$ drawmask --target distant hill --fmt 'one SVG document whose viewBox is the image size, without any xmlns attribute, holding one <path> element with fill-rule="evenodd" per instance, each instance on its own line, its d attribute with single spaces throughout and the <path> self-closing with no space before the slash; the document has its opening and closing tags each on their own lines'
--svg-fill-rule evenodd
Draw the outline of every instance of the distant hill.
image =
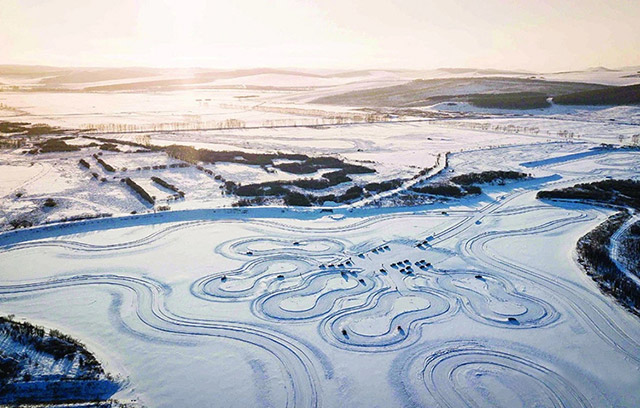
<svg viewBox="0 0 640 408">
<path fill-rule="evenodd" d="M 3 89 L 57 92 L 135 92 L 214 88 L 226 89 L 287 90 L 316 90 L 316 94 L 310 94 L 304 101 L 324 104 L 350 106 L 407 108 L 432 105 L 441 102 L 467 102 L 479 107 L 491 108 L 524 109 L 543 108 L 549 106 L 548 97 L 560 104 L 603 104 L 610 105 L 638 103 L 637 87 L 628 85 L 640 82 L 640 67 L 613 69 L 598 67 L 580 71 L 548 74 L 534 74 L 523 71 L 492 69 L 458 68 L 453 67 L 428 70 L 379 69 L 341 70 L 328 70 L 272 68 L 228 69 L 200 68 L 90 67 L 61 67 L 18 65 L 0 65 L 0 79 Z"/>
<path fill-rule="evenodd" d="M 466 74 L 489 75 L 530 75 L 534 73 L 529 72 L 508 70 L 490 69 L 459 68 L 440 68 L 436 70 L 452 74 Z"/>
<path fill-rule="evenodd" d="M 574 82 L 561 82 L 519 78 L 499 77 L 481 78 L 446 78 L 440 79 L 418 80 L 395 86 L 354 91 L 325 97 L 317 99 L 314 103 L 356 106 L 381 107 L 385 106 L 402 107 L 422 106 L 445 101 L 468 101 L 486 107 L 504 107 L 517 108 L 546 107 L 546 97 L 578 92 L 608 89 L 609 87 L 604 85 Z M 517 98 L 525 98 L 525 102 L 518 107 Z"/>
<path fill-rule="evenodd" d="M 0 65 L 0 77 L 23 80 L 28 79 L 32 80 L 28 85 L 32 90 L 47 89 L 63 90 L 68 89 L 94 91 L 125 91 L 169 89 L 179 89 L 183 87 L 191 87 L 209 83 L 217 80 L 237 78 L 269 74 L 316 78 L 327 78 L 332 76 L 303 71 L 269 68 L 236 69 L 230 70 L 200 68 L 188 69 L 144 68 L 137 67 L 119 68 L 80 67 L 74 68 L 62 68 L 43 66 Z"/>
<path fill-rule="evenodd" d="M 68 69 L 55 67 L 45 66 L 17 65 L 0 65 L 0 76 L 13 77 L 24 77 L 31 78 L 36 77 L 41 77 L 53 75 L 58 75 L 69 71 Z"/>
<path fill-rule="evenodd" d="M 627 86 L 613 87 L 604 89 L 578 92 L 574 93 L 557 96 L 553 98 L 553 102 L 562 105 L 619 105 L 640 104 L 640 84 Z"/>
<path fill-rule="evenodd" d="M 272 74 L 319 78 L 324 78 L 324 75 L 289 70 L 265 68 L 255 68 L 257 69 L 222 70 L 204 70 L 188 76 L 177 77 L 166 79 L 138 81 L 119 84 L 105 85 L 100 85 L 83 88 L 87 91 L 129 91 L 155 89 L 176 89 L 187 86 L 196 86 L 209 83 L 217 80 L 239 78 L 259 75 Z"/>
<path fill-rule="evenodd" d="M 587 71 L 594 72 L 617 72 L 620 70 L 615 69 L 611 69 L 606 67 L 600 66 L 596 67 L 591 67 L 587 69 Z"/>
<path fill-rule="evenodd" d="M 94 82 L 116 80 L 154 76 L 160 73 L 156 70 L 148 69 L 108 68 L 103 69 L 82 69 L 64 72 L 60 75 L 43 78 L 40 82 L 47 85 L 55 85 L 79 83 L 89 83 Z"/>
</svg>

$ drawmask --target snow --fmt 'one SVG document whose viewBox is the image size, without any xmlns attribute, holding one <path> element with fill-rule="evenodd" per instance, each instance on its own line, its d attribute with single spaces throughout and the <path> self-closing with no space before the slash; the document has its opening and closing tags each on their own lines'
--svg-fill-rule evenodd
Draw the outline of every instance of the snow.
<svg viewBox="0 0 640 408">
<path fill-rule="evenodd" d="M 640 220 L 640 217 L 636 214 L 634 214 L 611 236 L 611 246 L 610 250 L 611 258 L 620 271 L 622 271 L 627 277 L 638 285 L 640 285 L 640 277 L 633 273 L 626 266 L 624 260 L 620 255 L 620 244 L 621 238 L 629 229 L 632 225 Z"/>
<path fill-rule="evenodd" d="M 619 122 L 616 124 L 636 125 L 640 124 L 640 107 L 636 106 L 583 106 L 561 105 L 553 104 L 549 107 L 545 108 L 515 110 L 511 109 L 483 108 L 476 107 L 466 102 L 456 102 L 454 103 L 444 102 L 427 107 L 426 110 L 434 110 L 454 112 L 464 112 L 468 113 L 477 112 L 486 114 L 499 115 L 505 117 L 528 117 L 535 116 L 536 119 L 544 118 L 595 123 L 602 125 L 613 125 L 605 122 Z"/>
<path fill-rule="evenodd" d="M 600 293 L 565 252 L 578 237 L 611 213 L 582 205 L 559 207 L 534 200 L 535 189 L 515 189 L 502 200 L 452 209 L 447 218 L 435 210 L 382 214 L 352 213 L 343 220 L 309 219 L 291 212 L 282 219 L 262 218 L 258 209 L 233 219 L 220 214 L 212 219 L 193 222 L 175 222 L 171 213 L 160 214 L 168 222 L 126 227 L 121 223 L 103 221 L 95 233 L 56 228 L 52 238 L 21 241 L 16 247 L 4 244 L 1 256 L 4 273 L 1 291 L 4 311 L 62 324 L 77 336 L 108 351 L 117 365 L 126 365 L 131 386 L 147 405 L 168 406 L 179 403 L 195 406 L 214 399 L 230 406 L 264 405 L 340 403 L 345 392 L 356 401 L 390 405 L 455 398 L 480 398 L 471 378 L 439 376 L 445 362 L 458 371 L 467 366 L 496 377 L 486 385 L 500 399 L 519 394 L 527 401 L 550 397 L 609 405 L 633 406 L 638 403 L 636 392 L 639 321 Z M 417 359 L 447 359 L 423 366 L 436 382 L 425 384 L 414 381 Z M 387 265 L 407 258 L 415 267 L 414 277 L 401 274 Z M 346 261 L 353 261 L 344 280 L 337 268 L 321 269 L 319 265 Z M 427 250 L 416 249 L 412 243 L 429 235 L 435 236 Z M 14 295 L 16 285 L 29 281 L 28 297 Z M 444 390 L 454 386 L 466 391 L 460 396 L 447 395 Z M 424 258 L 434 265 L 424 271 L 414 264 Z M 376 254 L 370 251 L 384 242 L 391 250 Z M 366 367 L 374 363 L 381 374 L 372 378 Z M 513 375 L 523 375 L 533 382 L 512 382 Z M 382 264 L 389 270 L 386 276 L 377 272 Z M 549 394 L 539 394 L 541 383 L 549 389 Z M 517 317 L 518 326 L 506 321 L 509 316 Z M 197 391 L 196 397 L 185 402 L 184 396 Z M 399 388 L 392 385 L 399 380 L 406 386 Z"/>
<path fill-rule="evenodd" d="M 580 82 L 597 83 L 605 85 L 622 86 L 636 84 L 640 82 L 639 67 L 630 67 L 613 70 L 599 69 L 591 69 L 583 71 L 545 74 L 540 75 L 541 79 L 556 81 L 563 81 Z"/>
<path fill-rule="evenodd" d="M 17 189 L 38 174 L 43 171 L 42 165 L 37 166 L 33 166 L 10 164 L 0 164 L 0 172 L 2 175 L 2 184 L 0 184 L 0 195 L 6 196 L 12 191 Z"/>
<path fill-rule="evenodd" d="M 342 126 L 239 129 L 150 133 L 153 143 L 256 152 L 297 152 L 313 156 L 330 155 L 377 169 L 377 174 L 353 176 L 360 183 L 402 177 L 410 179 L 397 191 L 383 193 L 353 205 L 337 204 L 329 208 L 284 208 L 276 206 L 228 208 L 238 198 L 222 194 L 221 183 L 195 167 L 135 170 L 140 167 L 177 163 L 162 153 L 103 153 L 102 158 L 118 170 L 108 174 L 92 156 L 99 148 L 86 148 L 78 152 L 25 155 L 21 149 L 0 151 L 0 216 L 4 222 L 30 215 L 38 226 L 0 233 L 0 312 L 58 329 L 82 341 L 110 371 L 127 380 L 115 397 L 147 406 L 496 406 L 640 406 L 640 321 L 599 289 L 574 260 L 575 242 L 615 211 L 584 204 L 537 201 L 536 192 L 607 178 L 639 178 L 640 154 L 637 149 L 601 148 L 600 143 L 625 144 L 638 132 L 637 107 L 553 109 L 548 112 L 476 112 L 478 116 Z M 186 92 L 147 94 L 2 95 L 37 118 L 67 125 L 87 120 L 108 121 L 111 115 L 153 124 L 180 109 L 206 112 L 210 108 L 194 102 L 212 92 L 222 92 L 211 98 L 233 99 L 240 91 L 223 90 L 189 96 Z M 514 170 L 532 174 L 530 179 L 498 185 L 482 185 L 482 194 L 458 200 L 430 202 L 419 206 L 372 206 L 424 180 L 410 178 L 448 152 L 448 167 L 441 163 L 424 178 L 437 183 L 459 174 L 489 170 Z M 205 164 L 213 173 L 244 184 L 297 178 L 287 172 L 236 163 Z M 172 210 L 156 213 L 119 180 L 129 176 Z M 156 175 L 186 192 L 184 200 L 167 200 L 171 193 L 150 180 Z M 115 216 L 57 224 L 61 218 L 82 214 L 110 213 Z M 311 95 L 302 91 L 289 94 L 291 106 L 311 108 L 291 101 Z M 256 123 L 280 114 L 251 111 Z M 48 210 L 41 207 L 45 198 L 54 198 L 59 205 Z M 136 134 L 119 133 L 107 137 L 135 141 Z M 89 171 L 78 165 L 80 158 L 91 163 Z M 256 78 L 269 82 L 288 78 Z M 71 143 L 86 144 L 80 136 Z M 166 112 L 155 110 L 167 102 Z M 105 183 L 90 176 L 95 171 Z"/>
</svg>

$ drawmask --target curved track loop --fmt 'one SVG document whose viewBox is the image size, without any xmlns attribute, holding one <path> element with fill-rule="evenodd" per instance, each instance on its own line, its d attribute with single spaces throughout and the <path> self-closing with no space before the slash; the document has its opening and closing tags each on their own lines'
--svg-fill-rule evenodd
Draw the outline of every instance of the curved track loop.
<svg viewBox="0 0 640 408">
<path fill-rule="evenodd" d="M 99 253 L 104 252 L 128 250 L 150 245 L 166 237 L 172 233 L 212 223 L 212 221 L 205 220 L 197 221 L 185 222 L 167 226 L 146 236 L 133 240 L 119 243 L 109 244 L 92 244 L 71 240 L 64 240 L 60 239 L 29 241 L 0 246 L 0 252 L 5 252 L 22 249 L 47 247 L 62 248 L 76 252 L 83 253 Z"/>
<path fill-rule="evenodd" d="M 246 259 L 250 257 L 267 257 L 285 253 L 291 256 L 312 256 L 316 258 L 326 256 L 332 256 L 345 250 L 345 243 L 339 240 L 328 238 L 307 238 L 296 241 L 289 238 L 263 237 L 250 237 L 244 239 L 228 241 L 221 244 L 216 247 L 215 252 L 232 259 Z"/>
<path fill-rule="evenodd" d="M 441 274 L 436 277 L 434 285 L 456 296 L 467 316 L 482 323 L 498 327 L 519 328 L 525 328 L 544 327 L 554 322 L 559 318 L 560 314 L 552 305 L 540 299 L 518 291 L 511 282 L 502 277 L 484 272 L 480 276 L 478 271 L 458 270 L 435 271 Z M 420 276 L 412 279 L 414 288 L 420 288 L 432 286 L 430 282 Z M 508 319 L 516 317 L 516 321 Z"/>
<path fill-rule="evenodd" d="M 313 239 L 305 250 L 302 240 L 296 244 L 277 238 L 249 238 L 229 241 L 217 246 L 216 252 L 233 259 L 250 259 L 243 266 L 235 270 L 218 272 L 198 279 L 191 285 L 191 293 L 198 298 L 210 301 L 251 301 L 251 311 L 256 317 L 273 322 L 299 322 L 320 319 L 319 333 L 327 342 L 341 348 L 374 352 L 406 347 L 419 339 L 422 325 L 437 322 L 451 317 L 460 310 L 481 323 L 508 329 L 520 329 L 545 326 L 555 321 L 560 314 L 551 306 L 539 299 L 519 292 L 506 278 L 484 273 L 480 280 L 475 276 L 480 272 L 465 270 L 440 270 L 433 268 L 421 268 L 410 275 L 399 272 L 398 268 L 383 272 L 373 269 L 372 265 L 380 259 L 384 260 L 393 252 L 389 245 L 413 256 L 425 256 L 421 249 L 415 248 L 412 240 L 394 240 L 364 253 L 355 254 L 336 265 L 318 265 L 313 252 L 328 255 L 340 249 L 338 240 Z M 430 259 L 444 259 L 455 255 L 450 250 L 430 248 Z"/>
<path fill-rule="evenodd" d="M 280 286 L 282 281 L 300 280 L 304 276 L 308 275 L 316 266 L 313 261 L 302 258 L 283 256 L 272 259 L 268 258 L 261 258 L 250 261 L 238 269 L 218 272 L 200 278 L 191 285 L 191 293 L 201 299 L 213 301 L 227 301 L 250 300 L 264 293 L 275 290 Z"/>
<path fill-rule="evenodd" d="M 326 340 L 337 347 L 370 352 L 385 351 L 407 347 L 420 339 L 423 326 L 443 321 L 452 317 L 461 310 L 470 318 L 484 324 L 505 329 L 527 329 L 547 326 L 559 320 L 560 314 L 552 305 L 538 298 L 520 292 L 505 278 L 483 272 L 464 270 L 439 270 L 431 268 L 403 277 L 399 289 L 391 290 L 389 285 L 378 291 L 371 293 L 366 302 L 328 314 L 321 324 L 321 333 Z"/>
<path fill-rule="evenodd" d="M 185 318 L 172 313 L 166 308 L 165 299 L 171 289 L 155 280 L 118 275 L 106 274 L 104 275 L 82 275 L 25 284 L 0 286 L 0 295 L 34 293 L 47 290 L 92 285 L 106 286 L 115 291 L 120 290 L 132 292 L 135 296 L 137 318 L 148 328 L 166 333 L 181 335 L 220 337 L 243 342 L 262 349 L 277 360 L 284 375 L 288 407 L 314 407 L 320 405 L 319 380 L 312 357 L 313 353 L 300 343 L 280 333 L 260 327 L 227 322 Z"/>
<path fill-rule="evenodd" d="M 296 286 L 264 294 L 252 304 L 252 310 L 257 316 L 274 321 L 294 321 L 309 320 L 321 317 L 336 309 L 336 304 L 345 297 L 356 298 L 363 294 L 376 289 L 379 285 L 379 281 L 367 276 L 357 278 L 357 270 L 343 270 L 344 274 L 337 274 L 333 271 L 321 271 L 308 276 Z"/>
<path fill-rule="evenodd" d="M 390 373 L 392 383 L 396 383 L 396 389 L 409 406 L 454 407 L 590 407 L 610 405 L 602 399 L 602 394 L 580 373 L 572 373 L 571 377 L 564 377 L 553 370 L 531 359 L 520 350 L 505 349 L 486 346 L 477 342 L 461 341 L 446 344 L 438 348 L 420 347 L 413 349 L 397 358 Z M 539 353 L 534 350 L 531 355 Z"/>
<path fill-rule="evenodd" d="M 547 293 L 552 294 L 559 304 L 563 305 L 585 323 L 601 338 L 608 344 L 617 349 L 633 360 L 640 362 L 640 342 L 629 335 L 615 323 L 616 319 L 612 317 L 612 307 L 600 301 L 596 302 L 583 302 L 585 298 L 593 299 L 593 295 L 586 288 L 560 278 L 552 278 L 547 274 L 532 267 L 522 265 L 491 252 L 488 248 L 488 244 L 492 241 L 506 237 L 525 236 L 553 231 L 581 221 L 592 220 L 596 217 L 583 212 L 576 216 L 547 222 L 534 227 L 508 231 L 488 231 L 477 235 L 467 240 L 458 242 L 457 246 L 460 254 L 467 263 L 485 269 L 490 269 L 513 275 L 533 283 L 544 289 Z"/>
<path fill-rule="evenodd" d="M 363 305 L 345 308 L 324 318 L 320 326 L 320 333 L 325 340 L 337 347 L 349 350 L 369 352 L 389 351 L 407 347 L 419 340 L 422 326 L 426 324 L 440 322 L 445 320 L 455 314 L 458 309 L 457 304 L 450 299 L 445 292 L 436 290 L 426 290 L 406 292 L 402 293 L 398 291 L 386 288 L 370 294 Z"/>
</svg>

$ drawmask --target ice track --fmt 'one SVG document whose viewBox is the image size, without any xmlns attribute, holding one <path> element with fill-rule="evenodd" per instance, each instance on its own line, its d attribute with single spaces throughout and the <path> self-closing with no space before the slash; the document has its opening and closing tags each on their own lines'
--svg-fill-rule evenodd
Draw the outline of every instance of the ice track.
<svg viewBox="0 0 640 408">
<path fill-rule="evenodd" d="M 528 328 L 548 325 L 558 319 L 558 313 L 552 306 L 541 300 L 521 293 L 505 278 L 488 273 L 471 270 L 444 270 L 422 264 L 420 257 L 426 256 L 433 260 L 453 256 L 450 252 L 442 250 L 421 250 L 404 242 L 392 241 L 371 250 L 366 255 L 361 253 L 330 264 L 318 264 L 316 254 L 327 255 L 343 250 L 338 241 L 318 239 L 295 242 L 274 239 L 252 238 L 224 243 L 216 248 L 217 253 L 233 259 L 251 259 L 238 269 L 216 273 L 197 280 L 191 287 L 191 293 L 198 298 L 213 301 L 252 301 L 251 310 L 257 317 L 274 322 L 291 322 L 323 319 L 318 329 L 325 340 L 341 348 L 378 351 L 407 346 L 420 338 L 420 326 L 450 317 L 461 310 L 471 318 L 485 324 L 508 328 Z M 397 266 L 386 269 L 373 270 L 373 259 L 394 252 L 394 248 L 410 257 L 402 273 Z"/>
<path fill-rule="evenodd" d="M 546 232 L 569 225 L 587 216 L 583 214 L 572 219 L 558 220 L 545 223 L 533 228 L 506 232 L 488 232 L 478 235 L 463 243 L 459 244 L 463 257 L 473 264 L 481 265 L 510 273 L 533 282 L 548 291 L 558 304 L 562 304 L 574 316 L 580 319 L 587 325 L 603 340 L 612 347 L 619 350 L 629 358 L 640 363 L 640 341 L 628 334 L 616 324 L 615 314 L 621 312 L 618 308 L 600 300 L 585 301 L 585 296 L 594 297 L 586 289 L 575 284 L 550 277 L 532 267 L 526 267 L 495 254 L 488 255 L 487 246 L 490 242 L 504 237 L 530 234 L 533 230 L 537 233 Z"/>
<path fill-rule="evenodd" d="M 104 244 L 68 237 L 8 243 L 0 247 L 0 261 L 44 251 L 45 256 L 65 258 L 69 263 L 100 260 L 112 256 L 144 257 L 192 234 L 202 234 L 205 253 L 224 267 L 196 268 L 182 288 L 189 304 L 201 311 L 197 318 L 172 301 L 178 289 L 153 277 L 153 271 L 141 276 L 133 272 L 89 272 L 66 276 L 44 276 L 39 280 L 0 282 L 0 300 L 9 303 L 24 295 L 35 297 L 44 292 L 72 293 L 77 287 L 100 287 L 133 299 L 136 312 L 123 323 L 143 335 L 189 339 L 224 338 L 259 349 L 264 359 L 277 362 L 285 385 L 287 406 L 321 406 L 332 378 L 333 358 L 393 356 L 387 380 L 405 406 L 524 406 L 593 407 L 613 404 L 592 374 L 523 342 L 527 333 L 550 333 L 565 326 L 592 339 L 595 347 L 638 367 L 640 360 L 639 324 L 591 287 L 505 256 L 498 245 L 502 240 L 560 234 L 585 225 L 596 225 L 602 213 L 581 205 L 565 208 L 530 200 L 535 191 L 524 189 L 511 192 L 476 209 L 455 209 L 444 215 L 437 211 L 387 214 L 352 219 L 335 226 L 262 219 L 193 221 L 169 224 L 130 240 Z M 243 232 L 222 240 L 206 239 L 213 228 L 238 229 Z M 440 341 L 450 323 L 475 328 L 455 335 L 457 340 Z M 209 316 L 205 311 L 221 308 L 247 313 Z M 486 339 L 485 332 L 499 339 L 518 335 L 519 342 Z M 405 232 L 403 226 L 422 225 L 426 226 Z M 184 248 L 184 257 L 190 257 L 190 247 Z"/>
<path fill-rule="evenodd" d="M 136 315 L 140 322 L 149 329 L 171 335 L 222 337 L 242 342 L 259 348 L 267 352 L 278 361 L 286 378 L 287 398 L 287 406 L 319 406 L 319 397 L 317 388 L 318 380 L 315 356 L 300 343 L 277 332 L 258 327 L 228 322 L 188 319 L 174 314 L 167 309 L 164 300 L 170 289 L 161 283 L 146 279 L 115 275 L 87 275 L 25 284 L 0 286 L 0 294 L 31 294 L 43 291 L 70 288 L 77 286 L 95 285 L 106 286 L 115 291 L 126 291 L 134 294 L 136 303 Z"/>
<path fill-rule="evenodd" d="M 591 407 L 608 405 L 601 393 L 586 376 L 577 373 L 569 367 L 562 367 L 571 373 L 576 384 L 549 368 L 530 360 L 525 354 L 540 353 L 535 350 L 527 350 L 520 346 L 513 346 L 505 350 L 474 341 L 459 341 L 449 343 L 439 347 L 420 347 L 402 355 L 394 364 L 390 374 L 402 373 L 397 377 L 392 378 L 391 382 L 397 382 L 397 388 L 408 406 L 459 407 Z"/>
</svg>

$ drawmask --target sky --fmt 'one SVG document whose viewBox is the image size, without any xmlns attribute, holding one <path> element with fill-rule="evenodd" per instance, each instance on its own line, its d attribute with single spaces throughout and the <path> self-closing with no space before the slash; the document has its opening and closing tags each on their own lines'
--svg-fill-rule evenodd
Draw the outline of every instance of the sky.
<svg viewBox="0 0 640 408">
<path fill-rule="evenodd" d="M 0 64 L 32 64 L 62 66 L 105 66 L 196 67 L 225 68 L 276 67 L 353 69 L 368 68 L 424 69 L 447 67 L 514 69 L 548 72 L 603 66 L 612 68 L 640 65 L 640 0 L 405 0 L 389 1 L 367 0 L 59 0 L 0 0 Z"/>
</svg>

